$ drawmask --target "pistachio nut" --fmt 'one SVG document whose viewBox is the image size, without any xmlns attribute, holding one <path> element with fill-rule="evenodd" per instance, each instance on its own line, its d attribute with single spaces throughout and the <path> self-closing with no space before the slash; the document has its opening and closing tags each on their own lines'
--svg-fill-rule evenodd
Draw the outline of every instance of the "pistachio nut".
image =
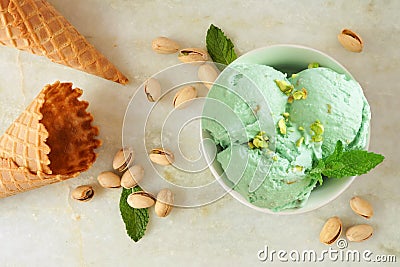
<svg viewBox="0 0 400 267">
<path fill-rule="evenodd" d="M 363 48 L 363 41 L 360 36 L 351 30 L 349 29 L 343 29 L 339 35 L 338 34 L 338 39 L 342 46 L 348 50 L 352 52 L 361 52 Z"/>
<path fill-rule="evenodd" d="M 131 164 L 134 160 L 135 155 L 134 154 L 134 150 L 131 148 L 122 148 L 124 149 L 120 149 L 115 155 L 113 161 L 113 167 L 114 169 L 120 171 L 118 172 L 123 172 L 127 169 L 128 169 Z"/>
<path fill-rule="evenodd" d="M 356 225 L 349 228 L 348 229 L 346 232 L 346 236 L 349 241 L 357 242 L 361 242 L 371 237 L 373 233 L 373 227 L 369 225 L 365 224 L 359 224 L 361 225 Z"/>
<path fill-rule="evenodd" d="M 92 187 L 88 185 L 83 185 L 75 188 L 72 192 L 72 198 L 79 201 L 89 201 L 94 195 L 94 191 Z"/>
<path fill-rule="evenodd" d="M 200 66 L 198 70 L 198 77 L 200 81 L 202 81 L 205 86 L 209 89 L 210 89 L 217 78 L 218 77 L 218 73 L 215 69 L 214 67 L 213 67 L 209 64 L 204 64 Z"/>
<path fill-rule="evenodd" d="M 121 186 L 127 189 L 135 187 L 143 178 L 144 174 L 144 168 L 140 165 L 135 165 L 130 168 L 122 175 L 121 182 Z"/>
<path fill-rule="evenodd" d="M 151 102 L 155 102 L 160 98 L 161 94 L 161 86 L 159 82 L 154 78 L 150 78 L 145 82 L 144 86 L 144 90 L 148 100 Z"/>
<path fill-rule="evenodd" d="M 367 201 L 357 196 L 354 196 L 350 201 L 350 205 L 353 211 L 357 214 L 367 219 L 371 218 L 373 215 L 373 208 L 371 204 Z"/>
<path fill-rule="evenodd" d="M 186 63 L 200 63 L 204 62 L 208 60 L 208 54 L 205 50 L 198 48 L 184 48 L 186 49 L 181 49 L 179 52 L 178 58 L 181 62 Z"/>
<path fill-rule="evenodd" d="M 328 219 L 324 225 L 320 233 L 320 242 L 329 245 L 333 243 L 340 237 L 342 230 L 342 224 L 341 219 L 335 216 Z"/>
<path fill-rule="evenodd" d="M 175 94 L 173 101 L 173 104 L 176 109 L 181 109 L 187 106 L 190 102 L 187 102 L 197 97 L 197 90 L 195 87 L 191 86 L 186 86 L 182 88 Z"/>
<path fill-rule="evenodd" d="M 166 166 L 172 164 L 174 161 L 174 155 L 169 151 L 165 149 L 161 148 L 155 148 L 150 152 L 149 157 L 151 161 L 159 165 Z"/>
<path fill-rule="evenodd" d="M 136 209 L 144 208 L 148 208 L 154 205 L 155 203 L 154 197 L 150 194 L 146 192 L 142 191 L 138 191 L 130 194 L 127 199 L 127 203 L 133 208 L 138 208 Z"/>
<path fill-rule="evenodd" d="M 176 42 L 166 37 L 156 37 L 152 42 L 152 49 L 156 52 L 160 54 L 171 54 L 176 53 L 179 49 L 179 44 Z"/>
<path fill-rule="evenodd" d="M 160 217 L 164 217 L 168 216 L 172 209 L 174 200 L 174 196 L 172 192 L 168 189 L 162 189 L 157 195 L 156 199 L 155 208 L 155 213 Z"/>
<path fill-rule="evenodd" d="M 116 188 L 121 186 L 121 181 L 120 177 L 112 172 L 108 171 L 104 172 L 103 172 L 98 175 L 97 179 L 100 185 L 105 188 Z"/>
</svg>

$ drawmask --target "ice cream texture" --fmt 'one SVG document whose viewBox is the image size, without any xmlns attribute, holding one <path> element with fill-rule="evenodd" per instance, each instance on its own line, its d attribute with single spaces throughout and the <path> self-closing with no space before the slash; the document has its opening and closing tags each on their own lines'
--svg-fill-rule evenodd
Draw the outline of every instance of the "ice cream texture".
<svg viewBox="0 0 400 267">
<path fill-rule="evenodd" d="M 332 153 L 338 140 L 345 144 L 346 149 L 364 149 L 367 143 L 371 113 L 369 105 L 359 84 L 351 78 L 324 67 L 306 69 L 289 77 L 285 74 L 271 67 L 263 65 L 238 63 L 230 65 L 220 76 L 210 91 L 204 109 L 203 129 L 207 129 L 218 148 L 217 160 L 221 165 L 233 189 L 254 205 L 276 211 L 300 207 L 305 204 L 311 192 L 316 186 L 317 180 L 310 172 L 313 165 L 319 159 Z M 269 139 L 268 147 L 256 148 L 252 142 L 259 132 L 265 132 Z M 259 185 L 254 189 L 255 180 Z"/>
</svg>

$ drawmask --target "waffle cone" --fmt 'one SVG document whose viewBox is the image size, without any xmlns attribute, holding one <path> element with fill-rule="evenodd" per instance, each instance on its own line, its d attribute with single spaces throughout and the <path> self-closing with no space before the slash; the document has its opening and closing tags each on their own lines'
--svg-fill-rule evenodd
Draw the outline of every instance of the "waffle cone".
<svg viewBox="0 0 400 267">
<path fill-rule="evenodd" d="M 54 62 L 68 66 L 122 84 L 126 84 L 128 80 L 107 58 L 98 51 L 51 5 L 46 0 L 0 0 L 0 44 L 7 46 L 12 47 L 38 55 L 45 56 Z"/>
<path fill-rule="evenodd" d="M 56 82 L 52 85 L 45 86 L 40 93 L 0 138 L 0 198 L 5 197 L 70 178 L 74 177 L 91 167 L 97 157 L 93 150 L 100 146 L 100 141 L 95 139 L 98 134 L 98 128 L 92 126 L 93 116 L 86 111 L 88 103 L 77 99 L 83 93 L 79 88 L 72 89 L 72 84 Z"/>
</svg>

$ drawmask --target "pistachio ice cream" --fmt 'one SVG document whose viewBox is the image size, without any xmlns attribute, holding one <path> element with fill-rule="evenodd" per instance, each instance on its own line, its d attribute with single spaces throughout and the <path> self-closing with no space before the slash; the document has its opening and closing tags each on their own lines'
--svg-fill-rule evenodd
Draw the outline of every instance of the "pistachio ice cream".
<svg viewBox="0 0 400 267">
<path fill-rule="evenodd" d="M 317 183 L 317 179 L 309 172 L 317 160 L 333 152 L 337 141 L 342 141 L 346 149 L 362 149 L 366 147 L 370 116 L 370 109 L 359 84 L 351 78 L 327 68 L 321 67 L 306 69 L 289 77 L 285 74 L 271 67 L 257 64 L 238 64 L 230 66 L 222 73 L 210 91 L 204 109 L 203 129 L 206 129 L 219 149 L 216 159 L 221 165 L 233 189 L 240 193 L 245 199 L 254 205 L 276 211 L 303 206 Z"/>
</svg>

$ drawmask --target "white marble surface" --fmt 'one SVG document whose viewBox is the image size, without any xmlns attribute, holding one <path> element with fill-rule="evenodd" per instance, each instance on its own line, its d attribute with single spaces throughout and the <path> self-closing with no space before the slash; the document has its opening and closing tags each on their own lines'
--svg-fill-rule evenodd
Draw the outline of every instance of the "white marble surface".
<svg viewBox="0 0 400 267">
<path fill-rule="evenodd" d="M 95 116 L 104 144 L 99 151 L 99 157 L 93 168 L 78 178 L 0 200 L 0 266 L 137 266 L 255 266 L 260 263 L 257 258 L 257 252 L 266 246 L 274 250 L 313 249 L 318 252 L 328 248 L 317 241 L 320 229 L 328 216 L 339 215 L 346 226 L 366 221 L 353 214 L 347 202 L 353 195 L 360 195 L 372 202 L 375 208 L 375 216 L 368 222 L 375 227 L 375 236 L 363 243 L 350 243 L 349 249 L 370 250 L 375 254 L 393 254 L 400 262 L 400 232 L 397 225 L 400 218 L 398 134 L 400 127 L 398 72 L 400 68 L 400 25 L 397 20 L 400 1 L 375 1 L 310 1 L 190 1 L 166 0 L 162 1 L 116 0 L 50 0 L 93 44 L 117 65 L 133 81 L 125 87 L 52 63 L 45 59 L 0 46 L 0 131 L 3 132 L 43 86 L 56 80 L 71 81 L 77 86 L 85 89 L 83 99 L 90 101 L 90 110 Z M 132 242 L 127 236 L 119 214 L 118 205 L 120 190 L 104 190 L 97 185 L 94 177 L 101 171 L 111 168 L 111 160 L 115 151 L 121 144 L 121 127 L 126 106 L 138 86 L 149 76 L 178 62 L 175 55 L 161 56 L 152 52 L 150 45 L 152 38 L 161 35 L 171 36 L 185 46 L 204 46 L 205 33 L 211 22 L 218 25 L 232 38 L 240 54 L 262 46 L 281 43 L 299 44 L 313 47 L 329 54 L 345 65 L 361 84 L 371 105 L 373 117 L 370 150 L 386 155 L 384 163 L 368 174 L 358 178 L 345 193 L 327 206 L 303 215 L 289 216 L 275 216 L 258 213 L 244 206 L 228 196 L 213 204 L 195 209 L 176 209 L 165 219 L 158 218 L 151 212 L 150 224 L 144 238 L 137 243 Z M 344 26 L 358 31 L 365 41 L 365 50 L 360 54 L 351 53 L 341 48 L 335 36 Z M 84 183 L 94 184 L 97 193 L 91 202 L 79 203 L 70 199 L 70 193 L 74 186 Z M 353 263 L 340 263 L 350 267 Z M 323 266 L 332 264 L 327 260 Z"/>
</svg>

